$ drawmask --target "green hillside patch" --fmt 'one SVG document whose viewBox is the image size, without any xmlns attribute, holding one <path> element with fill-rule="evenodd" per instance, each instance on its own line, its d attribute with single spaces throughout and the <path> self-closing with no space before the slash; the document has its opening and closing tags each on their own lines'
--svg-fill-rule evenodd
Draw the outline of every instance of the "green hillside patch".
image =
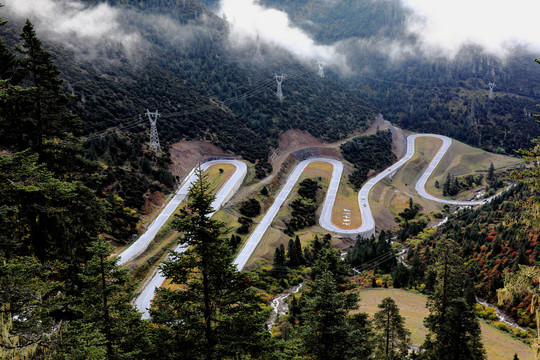
<svg viewBox="0 0 540 360">
<path fill-rule="evenodd" d="M 411 332 L 412 345 L 420 346 L 423 342 L 427 333 L 427 329 L 423 326 L 423 319 L 429 314 L 426 305 L 427 296 L 398 289 L 371 289 L 360 291 L 361 298 L 359 312 L 366 312 L 372 317 L 375 312 L 379 311 L 377 305 L 381 303 L 384 298 L 389 297 L 393 298 L 400 309 L 400 313 L 405 319 L 405 325 Z M 506 360 L 511 359 L 514 353 L 517 353 L 520 359 L 531 359 L 534 353 L 530 347 L 516 340 L 499 330 L 482 322 L 481 323 L 482 340 L 486 350 L 488 360 Z"/>
<path fill-rule="evenodd" d="M 443 158 L 426 184 L 426 190 L 435 196 L 442 198 L 442 186 L 448 174 L 459 177 L 464 177 L 468 175 L 477 175 L 482 174 L 486 176 L 491 164 L 493 163 L 497 175 L 503 177 L 507 175 L 507 170 L 512 168 L 521 163 L 523 160 L 514 157 L 492 153 L 476 148 L 470 146 L 458 141 L 454 140 L 447 153 Z M 486 183 L 484 178 L 484 183 L 467 191 L 460 192 L 455 198 L 468 200 L 474 196 L 476 192 L 486 187 Z M 440 184 L 439 188 L 434 187 L 437 180 Z"/>
<path fill-rule="evenodd" d="M 442 144 L 441 139 L 426 137 L 421 137 L 416 139 L 415 144 L 416 151 L 412 158 L 400 169 L 396 173 L 392 178 L 386 178 L 374 187 L 370 193 L 369 199 L 373 212 L 376 223 L 384 224 L 386 229 L 397 224 L 392 219 L 405 209 L 409 204 L 409 198 L 420 205 L 423 212 L 438 212 L 442 209 L 442 205 L 423 198 L 418 195 L 415 189 L 415 185 L 422 171 L 426 168 L 437 152 Z"/>
</svg>

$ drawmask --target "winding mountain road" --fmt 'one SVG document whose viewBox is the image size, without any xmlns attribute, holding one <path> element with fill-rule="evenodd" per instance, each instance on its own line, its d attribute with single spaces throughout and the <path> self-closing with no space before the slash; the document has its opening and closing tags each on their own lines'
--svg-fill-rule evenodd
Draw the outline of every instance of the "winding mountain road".
<svg viewBox="0 0 540 360">
<path fill-rule="evenodd" d="M 218 192 L 212 204 L 213 212 L 208 216 L 212 216 L 215 211 L 219 210 L 223 204 L 229 200 L 236 192 L 241 185 L 247 173 L 247 167 L 245 163 L 237 160 L 215 160 L 207 162 L 201 165 L 201 170 L 203 171 L 216 164 L 232 164 L 236 166 L 236 170 Z M 139 311 L 143 314 L 143 318 L 149 319 L 149 308 L 155 293 L 156 288 L 161 286 L 166 279 L 158 269 L 155 269 L 153 273 L 143 285 L 141 292 L 135 301 L 135 305 Z M 186 178 L 183 184 L 173 199 L 161 213 L 156 220 L 163 216 L 165 219 L 162 224 L 173 214 L 177 206 L 187 195 L 192 184 L 198 179 L 194 169 Z M 151 240 L 139 244 L 139 248 L 136 253 L 141 254 L 148 246 Z M 180 245 L 175 248 L 176 253 L 185 251 L 184 247 Z M 169 206 L 173 201 L 177 204 L 175 208 L 171 210 Z M 155 235 L 159 229 L 152 232 Z M 154 226 L 155 220 L 151 226 Z M 124 263 L 128 261 L 124 259 Z M 135 255 L 130 258 L 133 259 Z"/>
<path fill-rule="evenodd" d="M 186 177 L 172 199 L 150 225 L 147 231 L 143 234 L 128 248 L 123 251 L 119 256 L 119 265 L 123 265 L 139 256 L 145 251 L 161 228 L 175 211 L 179 205 L 187 195 L 190 188 L 197 178 L 196 172 L 197 168 L 194 168 Z M 239 188 L 247 172 L 247 166 L 243 161 L 233 160 L 219 159 L 221 160 L 214 160 L 203 163 L 200 168 L 203 172 L 210 167 L 217 164 L 232 164 L 236 166 L 237 170 L 220 190 L 217 195 L 212 205 L 214 209 L 219 209 Z"/>
<path fill-rule="evenodd" d="M 407 137 L 407 151 L 404 157 L 368 181 L 360 190 L 358 194 L 358 203 L 362 217 L 362 225 L 355 229 L 342 229 L 332 223 L 332 213 L 343 171 L 343 165 L 339 160 L 327 158 L 310 158 L 299 163 L 288 178 L 286 184 L 279 193 L 271 207 L 250 236 L 234 262 L 237 266 L 238 270 L 242 270 L 258 244 L 273 221 L 283 203 L 289 195 L 305 168 L 312 162 L 321 161 L 331 163 L 334 167 L 319 220 L 320 226 L 326 230 L 343 235 L 354 235 L 371 236 L 375 231 L 375 223 L 368 199 L 369 193 L 376 184 L 383 179 L 393 174 L 412 158 L 415 152 L 415 140 L 420 137 L 432 137 L 442 140 L 443 144 L 416 183 L 415 188 L 419 195 L 425 198 L 436 202 L 460 206 L 471 206 L 483 204 L 489 202 L 492 198 L 479 201 L 464 201 L 440 199 L 426 192 L 425 184 L 452 144 L 452 140 L 448 137 L 434 134 L 418 134 Z"/>
<path fill-rule="evenodd" d="M 339 160 L 321 157 L 304 160 L 297 165 L 276 197 L 274 202 L 268 210 L 263 218 L 248 238 L 234 261 L 239 271 L 243 270 L 248 260 L 273 221 L 281 207 L 290 194 L 302 173 L 310 163 L 320 161 L 327 162 L 333 165 L 332 174 L 319 221 L 321 227 L 336 234 L 369 236 L 375 232 L 375 223 L 368 199 L 369 193 L 376 184 L 383 179 L 393 174 L 412 158 L 415 152 L 415 140 L 420 137 L 432 137 L 442 140 L 443 144 L 416 183 L 415 188 L 419 195 L 427 199 L 441 203 L 462 206 L 471 206 L 483 204 L 489 202 L 494 197 L 480 201 L 465 201 L 440 199 L 426 192 L 425 187 L 427 181 L 453 142 L 449 137 L 433 134 L 410 135 L 407 139 L 407 151 L 404 157 L 368 181 L 360 190 L 358 194 L 358 203 L 362 217 L 362 225 L 355 229 L 343 229 L 336 226 L 332 223 L 332 210 L 336 199 L 344 165 Z M 144 251 L 157 232 L 187 194 L 189 188 L 196 179 L 194 171 L 188 176 L 174 198 L 153 223 L 147 232 L 151 232 L 149 241 L 147 237 L 134 250 L 128 249 L 121 254 L 122 263 L 129 261 Z M 233 196 L 240 186 L 247 171 L 246 165 L 242 162 L 237 160 L 214 160 L 201 165 L 201 169 L 205 170 L 212 165 L 222 163 L 230 163 L 236 166 L 237 170 L 219 191 L 212 206 L 216 211 Z M 136 306 L 143 314 L 143 318 L 149 318 L 148 309 L 155 292 L 155 288 L 162 284 L 166 278 L 156 269 L 151 277 L 143 286 L 143 290 L 135 302 Z M 175 251 L 181 252 L 185 249 L 178 246 Z M 161 224 L 157 229 L 153 228 L 154 224 Z M 166 220 L 158 222 L 162 217 Z M 139 242 L 140 238 L 133 246 Z"/>
</svg>

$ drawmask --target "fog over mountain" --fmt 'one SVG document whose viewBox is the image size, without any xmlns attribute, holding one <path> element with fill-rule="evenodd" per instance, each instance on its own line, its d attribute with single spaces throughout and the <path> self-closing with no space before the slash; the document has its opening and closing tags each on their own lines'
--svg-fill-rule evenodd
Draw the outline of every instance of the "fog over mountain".
<svg viewBox="0 0 540 360">
<path fill-rule="evenodd" d="M 402 35 L 409 38 L 405 41 L 380 36 L 356 39 L 355 46 L 376 49 L 394 59 L 404 56 L 417 55 L 419 49 L 424 56 L 441 55 L 453 58 L 464 45 L 479 45 L 487 52 L 502 58 L 511 54 L 514 46 L 522 46 L 531 51 L 540 52 L 540 40 L 535 33 L 536 16 L 540 11 L 540 2 L 532 0 L 519 0 L 515 2 L 496 2 L 485 0 L 472 1 L 460 0 L 449 2 L 437 0 L 400 0 L 399 3 L 407 17 Z M 218 15 L 224 15 L 232 22 L 234 39 L 245 37 L 257 38 L 282 47 L 301 58 L 317 57 L 329 60 L 346 51 L 339 51 L 334 44 L 324 46 L 317 43 L 308 32 L 304 31 L 292 22 L 288 14 L 256 0 L 221 0 L 217 11 Z M 338 5 L 344 6 L 337 1 L 325 0 L 318 0 L 330 9 Z M 375 3 L 393 2 L 393 0 L 371 0 Z M 307 25 L 315 28 L 324 24 L 311 23 Z"/>
<path fill-rule="evenodd" d="M 51 40 L 61 42 L 67 45 L 72 49 L 84 53 L 89 57 L 98 56 L 94 52 L 96 46 L 103 45 L 120 44 L 127 53 L 133 52 L 142 42 L 141 36 L 137 31 L 123 27 L 120 20 L 125 15 L 122 10 L 112 7 L 105 2 L 91 7 L 79 1 L 61 0 L 3 0 L 6 6 L 4 11 L 9 15 L 13 15 L 20 18 L 29 18 L 40 32 L 45 34 Z"/>
<path fill-rule="evenodd" d="M 481 45 L 486 51 L 501 57 L 511 55 L 510 48 L 515 45 L 522 45 L 535 52 L 540 52 L 540 39 L 537 33 L 538 14 L 540 13 L 540 2 L 535 0 L 498 1 L 480 0 L 471 1 L 463 0 L 446 1 L 436 0 L 403 0 L 405 6 L 413 10 L 408 23 L 408 31 L 419 35 L 426 47 L 443 50 L 446 54 L 455 55 L 463 45 L 472 44 Z"/>
</svg>

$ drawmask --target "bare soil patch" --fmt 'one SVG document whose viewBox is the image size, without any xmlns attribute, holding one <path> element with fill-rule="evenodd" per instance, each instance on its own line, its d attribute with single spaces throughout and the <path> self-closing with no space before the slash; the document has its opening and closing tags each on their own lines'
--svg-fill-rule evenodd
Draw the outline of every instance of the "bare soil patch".
<svg viewBox="0 0 540 360">
<path fill-rule="evenodd" d="M 332 212 L 332 223 L 338 227 L 344 229 L 356 229 L 362 225 L 362 219 L 358 201 L 358 194 L 348 183 L 345 178 L 342 177 Z"/>
<path fill-rule="evenodd" d="M 172 162 L 169 169 L 173 175 L 178 176 L 180 179 L 184 177 L 199 163 L 208 158 L 218 156 L 233 156 L 233 154 L 222 149 L 210 143 L 201 141 L 180 141 L 172 145 L 169 150 Z"/>
</svg>

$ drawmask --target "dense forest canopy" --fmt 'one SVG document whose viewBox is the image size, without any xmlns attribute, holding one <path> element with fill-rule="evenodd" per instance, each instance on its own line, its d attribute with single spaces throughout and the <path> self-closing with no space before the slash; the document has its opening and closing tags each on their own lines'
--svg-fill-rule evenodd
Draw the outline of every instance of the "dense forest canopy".
<svg viewBox="0 0 540 360">
<path fill-rule="evenodd" d="M 454 60 L 411 56 L 395 63 L 377 51 L 350 46 L 346 59 L 353 70 L 346 74 L 331 63 L 323 78 L 311 60 L 302 62 L 280 47 L 253 38 L 243 47 L 232 47 L 229 36 L 233 23 L 213 13 L 217 1 L 173 0 L 87 0 L 75 5 L 114 11 L 127 34 L 136 34 L 137 52 L 120 40 L 76 45 L 39 28 L 0 5 L 0 357 L 18 359 L 267 359 L 271 360 L 394 359 L 486 359 L 478 318 L 492 316 L 477 304 L 477 295 L 494 302 L 506 274 L 540 262 L 538 178 L 539 146 L 519 153 L 532 163 L 513 177 L 522 182 L 483 206 L 453 213 L 446 207 L 447 221 L 438 228 L 426 228 L 421 207 L 411 199 L 397 218 L 403 221 L 400 233 L 380 232 L 377 237 L 357 238 L 345 255 L 332 246 L 332 236 L 300 232 L 315 226 L 322 199 L 323 177 L 303 180 L 298 186 L 298 197 L 290 203 L 291 217 L 285 227 L 286 243 L 271 249 L 275 256 L 251 271 L 238 272 L 233 260 L 242 240 L 225 223 L 210 217 L 214 200 L 207 177 L 201 174 L 190 190 L 187 204 L 168 225 L 178 233 L 171 242 L 187 246 L 171 254 L 159 268 L 169 279 L 153 302 L 148 321 L 132 306 L 138 284 L 133 274 L 148 270 L 148 264 L 120 267 L 110 244 L 127 244 L 136 232 L 145 197 L 158 192 L 171 192 L 178 180 L 170 172 L 171 155 L 167 152 L 156 154 L 148 148 L 146 120 L 138 117 L 148 108 L 162 111 L 159 129 L 164 148 L 179 140 L 194 139 L 209 141 L 255 164 L 255 175 L 262 178 L 271 168 L 266 159 L 283 131 L 300 128 L 325 141 L 337 141 L 367 127 L 378 112 L 406 129 L 444 133 L 499 153 L 514 151 L 539 133 L 532 113 L 538 98 L 539 74 L 522 63 L 527 52 L 518 52 L 504 63 L 473 46 L 463 48 Z M 416 40 L 401 33 L 407 15 L 398 1 L 290 1 L 266 0 L 261 3 L 281 8 L 323 45 L 340 41 L 346 48 L 352 38 L 393 37 L 414 45 Z M 366 313 L 356 311 L 362 301 L 358 291 L 367 287 L 404 288 L 426 294 L 429 313 L 423 322 L 428 333 L 420 349 L 410 347 L 410 335 L 394 299 L 384 298 L 371 322 Z M 340 154 L 354 166 L 349 181 L 358 189 L 371 171 L 377 171 L 395 161 L 390 131 L 378 131 L 372 135 L 343 141 Z M 533 335 L 535 324 L 528 305 L 535 306 L 538 294 L 520 294 L 504 309 Z M 268 204 L 249 197 L 239 205 L 239 233 L 245 233 Z M 289 313 L 268 322 L 277 300 L 288 297 Z M 277 96 L 273 74 L 284 74 L 282 102 Z M 274 183 L 259 190 L 262 197 L 274 197 Z M 486 82 L 497 82 L 496 94 L 486 92 Z M 492 168 L 486 177 L 493 188 L 497 179 Z M 513 334 L 527 339 L 529 332 L 519 330 Z M 184 31 L 188 36 L 175 39 L 174 31 Z"/>
</svg>

